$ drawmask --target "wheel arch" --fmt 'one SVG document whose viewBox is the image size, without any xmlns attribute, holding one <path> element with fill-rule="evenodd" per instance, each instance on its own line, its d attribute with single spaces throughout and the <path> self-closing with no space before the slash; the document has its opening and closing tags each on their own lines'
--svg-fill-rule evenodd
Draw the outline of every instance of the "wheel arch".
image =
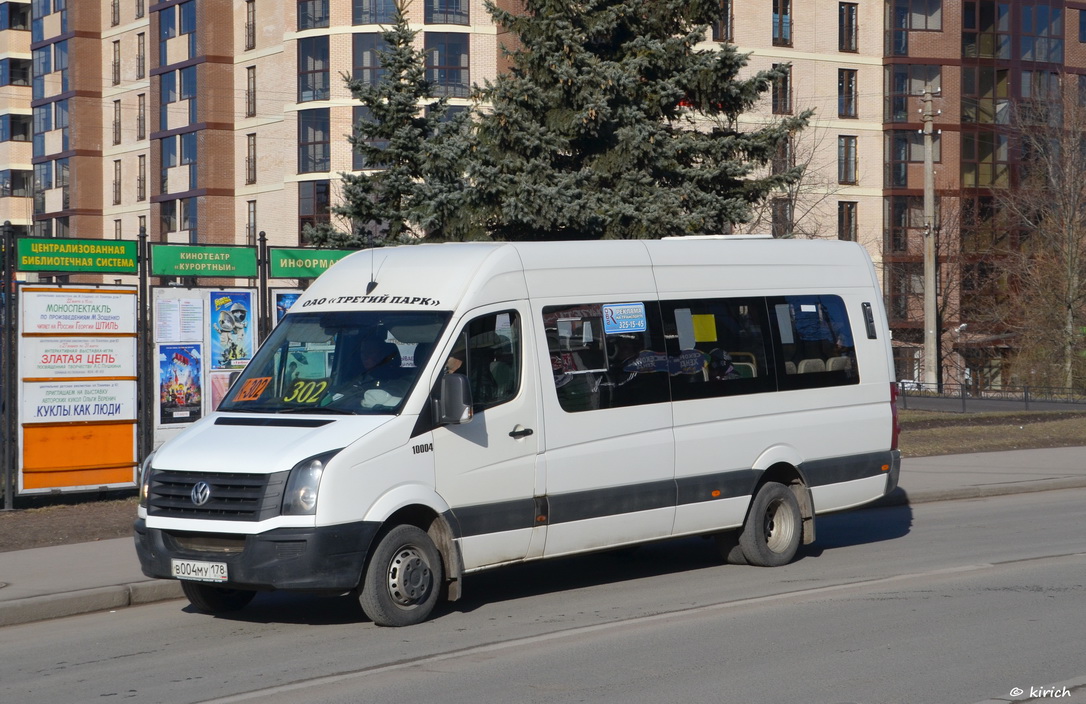
<svg viewBox="0 0 1086 704">
<path fill-rule="evenodd" d="M 378 537 L 399 525 L 412 525 L 426 532 L 440 553 L 444 569 L 446 597 L 449 601 L 457 601 L 461 595 L 463 562 L 453 529 L 445 517 L 449 511 L 447 505 L 434 493 L 432 501 L 419 501 L 418 493 L 399 491 L 408 487 L 400 487 L 374 504 L 367 517 L 384 514 L 380 510 L 382 506 L 391 509 L 386 517 L 377 519 L 382 525 Z M 367 555 L 363 573 L 369 566 L 371 555 Z"/>
<path fill-rule="evenodd" d="M 778 455 L 760 474 L 752 492 L 752 506 L 754 497 L 765 483 L 772 482 L 783 484 L 793 492 L 799 505 L 802 519 L 802 544 L 812 544 L 815 539 L 815 519 L 814 504 L 809 483 L 804 475 L 798 453 L 775 453 Z"/>
</svg>

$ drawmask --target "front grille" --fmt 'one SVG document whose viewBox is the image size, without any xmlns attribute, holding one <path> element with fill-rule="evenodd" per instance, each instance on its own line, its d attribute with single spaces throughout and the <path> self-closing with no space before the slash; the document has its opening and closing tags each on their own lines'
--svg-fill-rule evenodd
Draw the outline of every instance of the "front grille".
<svg viewBox="0 0 1086 704">
<path fill-rule="evenodd" d="M 244 521 L 259 521 L 279 515 L 285 483 L 289 472 L 281 472 L 269 475 L 167 471 L 153 472 L 149 489 L 148 512 L 149 516 Z M 206 482 L 210 488 L 210 498 L 199 506 L 192 499 L 193 488 L 200 482 Z"/>
</svg>

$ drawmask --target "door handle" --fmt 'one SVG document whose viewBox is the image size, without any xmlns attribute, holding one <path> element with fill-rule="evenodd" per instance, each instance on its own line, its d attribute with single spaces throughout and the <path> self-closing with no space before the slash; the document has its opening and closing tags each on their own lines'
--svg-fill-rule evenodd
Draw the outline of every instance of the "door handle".
<svg viewBox="0 0 1086 704">
<path fill-rule="evenodd" d="M 525 428 L 518 424 L 509 434 L 510 437 L 517 439 L 529 436 L 533 434 L 534 430 L 529 428 Z"/>
</svg>

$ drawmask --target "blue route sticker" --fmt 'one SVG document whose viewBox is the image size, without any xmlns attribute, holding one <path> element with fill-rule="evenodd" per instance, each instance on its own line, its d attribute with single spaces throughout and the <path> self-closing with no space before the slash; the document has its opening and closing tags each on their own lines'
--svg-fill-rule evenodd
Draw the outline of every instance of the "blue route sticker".
<svg viewBox="0 0 1086 704">
<path fill-rule="evenodd" d="M 644 303 L 629 303 L 627 304 L 608 304 L 602 306 L 602 312 L 605 334 L 611 334 L 635 332 L 643 332 L 647 330 L 647 321 Z"/>
</svg>

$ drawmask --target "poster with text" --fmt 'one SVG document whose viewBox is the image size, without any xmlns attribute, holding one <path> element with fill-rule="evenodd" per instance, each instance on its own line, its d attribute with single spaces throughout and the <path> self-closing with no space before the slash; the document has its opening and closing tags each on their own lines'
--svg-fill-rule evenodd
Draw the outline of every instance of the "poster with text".
<svg viewBox="0 0 1086 704">
<path fill-rule="evenodd" d="M 211 292 L 210 300 L 211 369 L 239 369 L 243 368 L 251 358 L 254 348 L 252 292 Z"/>
<path fill-rule="evenodd" d="M 199 419 L 202 411 L 201 348 L 200 344 L 174 345 L 158 345 L 159 379 L 159 424 L 191 423 Z"/>
</svg>

